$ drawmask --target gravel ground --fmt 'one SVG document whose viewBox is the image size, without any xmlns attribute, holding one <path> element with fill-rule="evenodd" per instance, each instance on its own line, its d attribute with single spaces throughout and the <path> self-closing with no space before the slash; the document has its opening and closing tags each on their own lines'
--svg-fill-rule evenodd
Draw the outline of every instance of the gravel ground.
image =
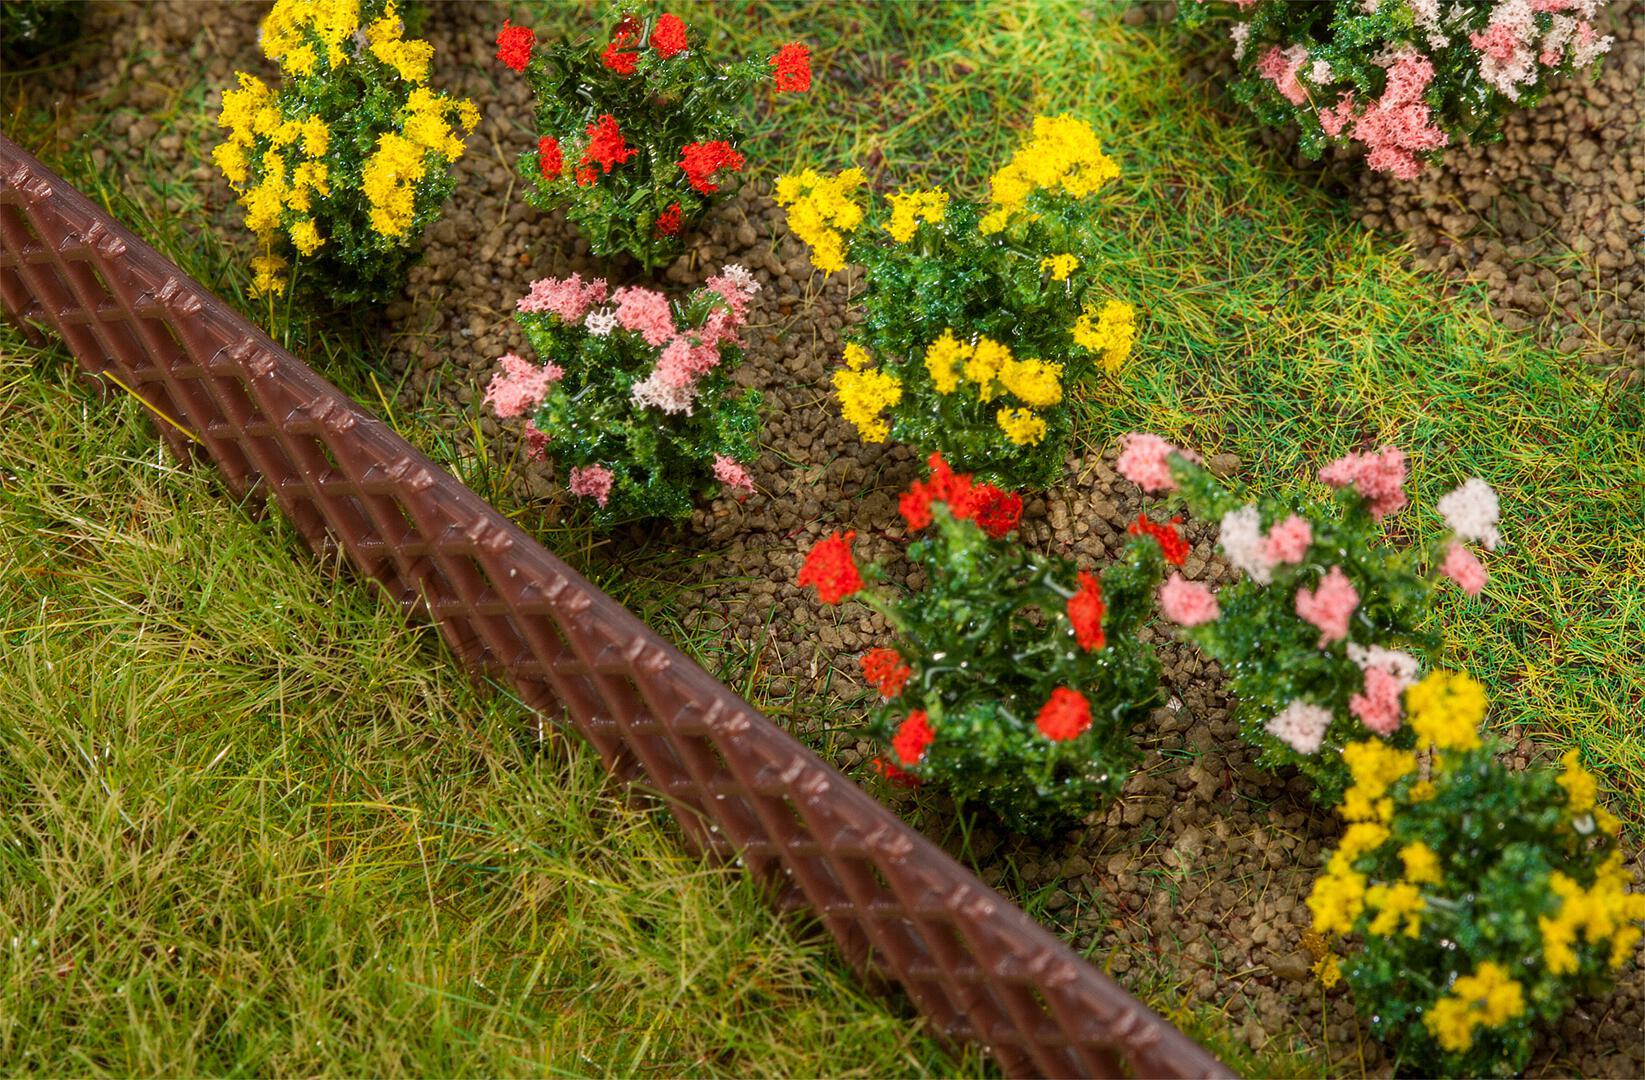
<svg viewBox="0 0 1645 1080">
<path fill-rule="evenodd" d="M 969 858 L 994 882 L 1137 990 L 1221 1009 L 1232 1032 L 1253 1047 L 1315 1047 L 1341 1072 L 1387 1074 L 1390 1065 L 1363 1035 L 1343 990 L 1323 994 L 1307 972 L 1305 893 L 1337 830 L 1331 815 L 1311 805 L 1299 780 L 1256 770 L 1230 716 L 1220 673 L 1192 648 L 1159 638 L 1172 699 L 1136 731 L 1148 757 L 1117 803 L 1051 844 L 1039 845 L 983 827 L 969 835 Z M 860 607 L 824 608 L 792 585 L 804 551 L 833 528 L 857 528 L 863 557 L 892 561 L 900 550 L 894 495 L 920 472 L 906 448 L 862 446 L 831 404 L 825 387 L 848 323 L 852 276 L 817 276 L 764 192 L 751 184 L 714 214 L 699 245 L 663 274 L 670 286 L 686 289 L 727 261 L 750 267 L 763 286 L 750 320 L 741 380 L 766 394 L 765 451 L 754 469 L 757 492 L 745 501 L 718 500 L 675 529 L 616 536 L 603 557 L 618 565 L 646 546 L 702 556 L 649 560 L 648 570 L 695 594 L 692 611 L 675 613 L 691 637 L 724 640 L 727 652 L 758 660 L 766 700 L 787 702 L 798 729 L 830 747 L 840 765 L 861 772 L 872 748 L 845 729 L 869 701 L 855 671 L 857 654 L 884 639 L 883 628 Z M 524 80 L 498 79 L 490 42 L 502 13 L 487 4 L 435 5 L 425 30 L 436 46 L 436 83 L 483 102 L 484 121 L 460 166 L 460 185 L 403 297 L 384 310 L 384 362 L 404 379 L 400 405 L 441 418 L 460 452 L 476 452 L 467 418 L 498 354 L 527 349 L 511 317 L 513 303 L 535 278 L 577 271 L 636 281 L 594 261 L 558 215 L 541 215 L 520 200 L 512 160 L 532 143 Z M 226 184 L 182 150 L 184 134 L 211 129 L 211 118 L 180 116 L 164 128 L 153 118 L 202 67 L 215 87 L 228 85 L 237 61 L 251 67 L 259 6 L 171 3 L 92 6 L 93 30 L 112 29 L 165 60 L 135 64 L 111 52 L 107 67 L 45 74 L 33 92 L 88 95 L 114 108 L 113 129 L 149 151 L 163 176 L 200 193 L 211 223 L 239 227 Z M 1022 531 L 1026 541 L 1097 566 L 1116 553 L 1144 500 L 1101 456 L 1071 458 L 1068 482 L 1028 502 Z M 1645 968 L 1635 965 L 1612 997 L 1576 1010 L 1539 1049 L 1533 1073 L 1645 1076 Z M 1232 580 L 1203 527 L 1189 527 L 1191 577 Z M 558 497 L 547 465 L 517 469 L 511 497 L 539 501 Z M 1499 175 L 1500 190 L 1469 218 L 1480 230 L 1516 188 Z M 1645 289 L 1621 289 L 1641 271 L 1636 251 L 1614 280 L 1637 314 Z M 1525 123 L 1546 150 L 1560 102 Z M 1491 263 L 1503 270 L 1537 257 L 1524 238 Z M 1364 214 L 1414 214 L 1374 191 L 1365 195 Z M 514 435 L 487 417 L 481 433 L 508 452 Z M 1560 197 L 1546 211 L 1582 221 L 1575 198 Z M 1483 265 L 1460 259 L 1473 243 L 1449 249 L 1448 273 Z M 1637 137 L 1639 95 L 1612 94 L 1628 101 Z M 1532 152 L 1522 177 L 1548 172 Z M 926 802 L 927 820 L 947 821 L 939 804 Z M 707 559 L 717 566 L 709 583 L 697 580 Z M 1432 227 L 1459 235 L 1441 216 Z"/>
</svg>

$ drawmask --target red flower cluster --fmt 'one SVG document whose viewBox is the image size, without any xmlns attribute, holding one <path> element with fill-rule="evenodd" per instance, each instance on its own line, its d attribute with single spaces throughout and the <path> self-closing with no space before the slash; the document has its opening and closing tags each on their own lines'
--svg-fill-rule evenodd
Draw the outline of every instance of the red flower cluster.
<svg viewBox="0 0 1645 1080">
<path fill-rule="evenodd" d="M 558 179 L 563 174 L 563 153 L 558 140 L 551 137 L 541 137 L 538 146 L 540 171 L 543 179 L 552 181 Z"/>
<path fill-rule="evenodd" d="M 807 556 L 797 580 L 799 586 L 814 585 L 823 603 L 834 604 L 863 588 L 863 581 L 853 559 L 850 545 L 856 533 L 850 530 L 843 537 L 837 530 L 826 539 L 815 545 Z"/>
<path fill-rule="evenodd" d="M 809 47 L 797 41 L 784 45 L 768 62 L 775 69 L 774 80 L 778 92 L 805 92 L 809 90 L 812 78 Z"/>
<path fill-rule="evenodd" d="M 710 178 L 720 168 L 727 168 L 733 171 L 740 170 L 744 164 L 744 157 L 727 142 L 720 140 L 686 144 L 682 149 L 682 158 L 677 164 L 685 172 L 692 187 L 700 193 L 711 194 L 719 190 L 719 185 Z"/>
<path fill-rule="evenodd" d="M 957 520 L 974 520 L 994 539 L 1002 538 L 1018 525 L 1023 504 L 1019 494 L 1005 492 L 990 484 L 973 485 L 970 474 L 955 474 L 939 454 L 933 453 L 929 459 L 930 477 L 925 481 L 916 481 L 899 498 L 899 510 L 911 530 L 917 531 L 930 525 L 932 519 L 930 507 L 933 502 L 944 502 Z"/>
<path fill-rule="evenodd" d="M 657 216 L 654 226 L 656 233 L 663 236 L 675 236 L 680 232 L 683 220 L 681 204 L 677 201 Z"/>
<path fill-rule="evenodd" d="M 596 122 L 587 126 L 586 133 L 591 137 L 588 146 L 581 158 L 577 178 L 579 184 L 592 183 L 596 175 L 593 166 L 598 165 L 605 174 L 609 174 L 615 165 L 623 163 L 637 154 L 638 149 L 627 146 L 614 116 L 608 113 L 600 116 Z"/>
<path fill-rule="evenodd" d="M 1091 726 L 1091 714 L 1088 700 L 1079 692 L 1065 687 L 1057 687 L 1037 716 L 1036 725 L 1041 734 L 1050 740 L 1059 742 L 1073 739 L 1084 733 Z"/>
<path fill-rule="evenodd" d="M 497 58 L 507 66 L 518 72 L 523 72 L 530 61 L 535 41 L 534 33 L 530 28 L 512 26 L 509 20 L 505 19 L 504 26 L 497 36 L 496 43 L 498 47 Z"/>
<path fill-rule="evenodd" d="M 1154 523 L 1144 514 L 1140 515 L 1128 528 L 1128 532 L 1133 535 L 1146 535 L 1152 537 L 1160 546 L 1164 559 L 1169 563 L 1176 566 L 1183 566 L 1191 546 L 1176 530 L 1173 526 L 1181 523 L 1181 517 L 1173 517 L 1170 524 L 1159 525 Z"/>
<path fill-rule="evenodd" d="M 629 19 L 619 26 L 612 40 L 601 55 L 600 60 L 605 67 L 621 76 L 631 75 L 635 72 L 639 53 L 628 48 L 634 40 L 636 31 L 627 28 Z"/>
<path fill-rule="evenodd" d="M 993 538 L 1002 538 L 1017 527 L 1022 512 L 1022 498 L 1017 492 L 1006 492 L 992 485 L 982 484 L 975 489 L 976 512 L 975 521 Z"/>
<path fill-rule="evenodd" d="M 1078 576 L 1079 588 L 1067 603 L 1067 614 L 1075 632 L 1076 639 L 1082 650 L 1091 651 L 1102 649 L 1105 645 L 1105 635 L 1102 622 L 1106 612 L 1099 581 L 1089 572 L 1081 571 Z"/>
<path fill-rule="evenodd" d="M 918 787 L 921 782 L 917 776 L 900 768 L 894 764 L 879 757 L 875 757 L 871 763 L 874 770 L 885 778 L 891 783 L 901 787 L 909 788 Z"/>
<path fill-rule="evenodd" d="M 871 650 L 862 657 L 860 663 L 866 681 L 877 688 L 883 697 L 890 699 L 898 696 L 912 673 L 911 668 L 896 650 L 881 647 Z"/>
<path fill-rule="evenodd" d="M 903 765 L 911 766 L 919 763 L 929 745 L 935 741 L 935 735 L 928 722 L 927 713 L 921 709 L 910 713 L 899 727 L 892 740 L 892 751 Z"/>
<path fill-rule="evenodd" d="M 687 50 L 688 46 L 685 22 L 673 14 L 665 13 L 658 18 L 651 35 L 651 45 L 664 60 Z"/>
</svg>

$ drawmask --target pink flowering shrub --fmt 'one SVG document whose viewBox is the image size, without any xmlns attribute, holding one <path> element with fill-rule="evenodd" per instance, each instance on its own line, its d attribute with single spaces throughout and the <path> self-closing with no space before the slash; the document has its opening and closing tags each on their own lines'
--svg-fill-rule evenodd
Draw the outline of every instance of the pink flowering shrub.
<svg viewBox="0 0 1645 1080">
<path fill-rule="evenodd" d="M 758 392 L 741 390 L 728 375 L 741 359 L 738 335 L 759 285 L 744 268 L 731 264 L 682 302 L 674 303 L 661 293 L 642 287 L 609 288 L 603 279 L 539 279 L 517 303 L 516 318 L 543 364 L 505 354 L 485 391 L 484 402 L 499 419 L 525 418 L 521 441 L 529 457 L 552 457 L 573 496 L 589 505 L 596 526 L 649 518 L 681 518 L 689 513 L 697 496 L 716 486 L 743 498 L 755 488 L 747 467 L 758 454 Z"/>
<path fill-rule="evenodd" d="M 1346 455 L 1320 469 L 1319 480 L 1335 491 L 1335 509 L 1250 500 L 1226 487 L 1190 455 L 1154 436 L 1135 434 L 1124 437 L 1117 469 L 1146 491 L 1171 495 L 1199 517 L 1220 521 L 1220 552 L 1243 579 L 1213 594 L 1204 584 L 1173 576 L 1159 592 L 1160 612 L 1228 671 L 1243 736 L 1262 750 L 1261 762 L 1271 767 L 1295 766 L 1312 779 L 1322 802 L 1339 802 L 1350 775 L 1340 755 L 1344 745 L 1375 735 L 1403 749 L 1413 745 L 1404 710 L 1405 690 L 1416 682 L 1438 646 L 1428 617 L 1437 589 L 1447 578 L 1472 597 L 1481 593 L 1487 573 L 1469 543 L 1493 550 L 1500 540 L 1498 497 L 1482 479 L 1469 480 L 1435 504 L 1447 527 L 1426 547 L 1402 547 L 1387 541 L 1384 521 L 1408 507 L 1406 457 L 1396 448 Z"/>
<path fill-rule="evenodd" d="M 1186 22 L 1226 19 L 1239 72 L 1231 93 L 1271 127 L 1296 126 L 1304 155 L 1317 159 L 1328 145 L 1361 147 L 1369 168 L 1409 180 L 1447 147 L 1471 140 L 1490 141 L 1508 109 L 1536 104 L 1557 77 L 1589 68 L 1612 44 L 1595 26 L 1606 0 L 1324 0 L 1304 3 L 1291 0 L 1203 0 L 1183 7 Z"/>
</svg>

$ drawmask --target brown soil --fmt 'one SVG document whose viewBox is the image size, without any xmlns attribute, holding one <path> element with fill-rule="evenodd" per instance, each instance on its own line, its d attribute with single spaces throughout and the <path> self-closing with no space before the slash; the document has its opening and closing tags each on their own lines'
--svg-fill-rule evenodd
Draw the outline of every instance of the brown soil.
<svg viewBox="0 0 1645 1080">
<path fill-rule="evenodd" d="M 964 839 L 949 831 L 938 838 L 978 866 L 982 874 L 1146 997 L 1220 1010 L 1231 1033 L 1254 1048 L 1314 1047 L 1330 1058 L 1333 1072 L 1386 1074 L 1388 1063 L 1357 1022 L 1344 992 L 1323 993 L 1307 972 L 1305 891 L 1337 831 L 1330 814 L 1312 806 L 1300 781 L 1259 771 L 1237 734 L 1219 672 L 1193 649 L 1160 636 L 1171 700 L 1136 732 L 1148 756 L 1117 803 L 1051 844 L 1034 844 L 981 824 Z M 667 612 L 690 640 L 715 642 L 722 669 L 757 671 L 757 700 L 864 780 L 872 746 L 858 735 L 868 698 L 854 667 L 859 652 L 884 640 L 883 629 L 859 607 L 825 608 L 791 585 L 805 549 L 833 528 L 856 528 L 862 556 L 890 562 L 901 552 L 894 495 L 919 473 L 912 453 L 901 447 L 864 447 L 832 406 L 825 387 L 848 323 L 852 278 L 816 276 L 766 195 L 751 186 L 715 213 L 696 249 L 665 273 L 674 288 L 694 285 L 724 262 L 742 262 L 763 284 L 752 316 L 741 380 L 766 394 L 765 451 L 753 471 L 758 492 L 744 502 L 721 498 L 675 529 L 615 536 L 595 558 L 594 571 L 637 568 L 684 601 Z M 497 78 L 490 44 L 502 14 L 488 4 L 435 5 L 424 32 L 436 44 L 436 82 L 483 103 L 484 120 L 460 167 L 460 185 L 402 299 L 385 309 L 386 366 L 404 380 L 398 406 L 437 422 L 465 461 L 517 459 L 513 429 L 482 415 L 475 401 L 498 355 L 527 348 L 510 314 L 533 279 L 575 271 L 609 274 L 557 215 L 543 216 L 520 200 L 513 158 L 534 142 L 524 81 Z M 116 131 L 150 150 L 163 176 L 179 183 L 168 207 L 243 240 L 225 183 L 183 148 L 191 135 L 211 133 L 211 118 L 181 114 L 164 126 L 154 119 L 202 69 L 218 88 L 253 57 L 258 7 L 184 3 L 92 7 L 92 29 L 133 43 L 131 56 L 111 49 L 106 68 L 48 76 L 34 90 L 103 100 Z M 1144 499 L 1111 470 L 1111 457 L 1091 450 L 1069 462 L 1069 480 L 1025 507 L 1025 541 L 1100 566 L 1116 552 Z M 1541 1046 L 1533 1073 L 1645 1075 L 1645 967 L 1634 965 L 1612 997 L 1580 1006 Z M 518 463 L 502 496 L 541 504 L 558 490 L 548 467 Z M 1190 575 L 1205 580 L 1230 579 L 1204 527 L 1191 527 Z M 952 822 L 931 795 L 887 794 L 927 822 Z M 469 419 L 477 419 L 488 448 L 475 442 Z M 136 50 L 167 58 L 134 65 Z"/>
</svg>

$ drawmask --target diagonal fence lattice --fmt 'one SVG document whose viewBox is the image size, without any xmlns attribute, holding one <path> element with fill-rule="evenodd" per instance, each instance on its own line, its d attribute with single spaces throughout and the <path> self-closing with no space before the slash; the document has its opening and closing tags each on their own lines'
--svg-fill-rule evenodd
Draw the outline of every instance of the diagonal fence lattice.
<svg viewBox="0 0 1645 1080">
<path fill-rule="evenodd" d="M 433 619 L 451 650 L 473 671 L 506 680 L 539 713 L 574 726 L 599 752 L 612 773 L 660 795 L 699 851 L 742 858 L 781 909 L 815 916 L 860 974 L 898 983 L 941 1038 L 984 1046 L 1010 1075 L 1185 1077 L 1229 1075 L 1223 1065 L 720 683 L 454 479 L 10 141 L 0 136 L 0 300 L 13 323 L 55 330 L 87 372 L 116 379 L 157 413 L 156 429 L 180 457 L 210 456 L 232 492 L 272 498 L 317 553 L 342 552 L 409 613 Z"/>
</svg>

